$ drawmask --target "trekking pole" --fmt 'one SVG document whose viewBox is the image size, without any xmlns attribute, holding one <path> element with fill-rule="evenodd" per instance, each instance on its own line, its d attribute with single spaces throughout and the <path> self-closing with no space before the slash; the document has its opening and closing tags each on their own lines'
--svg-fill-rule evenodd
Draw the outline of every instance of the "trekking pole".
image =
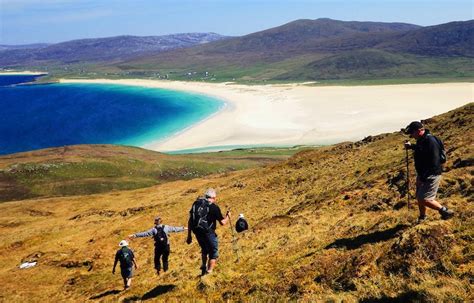
<svg viewBox="0 0 474 303">
<path fill-rule="evenodd" d="M 407 193 L 406 191 L 407 199 L 407 208 L 409 211 L 410 207 L 410 187 L 409 164 L 409 155 L 408 148 L 405 147 L 406 153 L 406 170 L 407 174 L 406 179 Z"/>
<path fill-rule="evenodd" d="M 239 256 L 238 252 L 237 239 L 236 239 L 234 231 L 232 225 L 231 218 L 229 214 L 230 210 L 230 208 L 229 207 L 227 214 L 226 214 L 229 219 L 229 225 L 231 230 L 232 238 L 232 246 L 233 250 L 236 255 L 237 259 L 236 262 L 239 262 Z"/>
</svg>

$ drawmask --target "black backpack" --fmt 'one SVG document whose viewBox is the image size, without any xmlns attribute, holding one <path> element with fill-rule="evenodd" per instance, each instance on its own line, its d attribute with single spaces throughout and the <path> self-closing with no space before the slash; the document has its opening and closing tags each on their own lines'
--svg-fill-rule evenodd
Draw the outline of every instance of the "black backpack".
<svg viewBox="0 0 474 303">
<path fill-rule="evenodd" d="M 164 231 L 164 227 L 161 225 L 154 226 L 156 227 L 157 232 L 154 236 L 155 244 L 155 246 L 162 247 L 166 247 L 166 246 L 168 243 L 168 239 L 167 235 Z"/>
<path fill-rule="evenodd" d="M 235 228 L 238 233 L 242 232 L 248 229 L 248 225 L 247 221 L 243 218 L 239 218 L 236 223 Z"/>
<path fill-rule="evenodd" d="M 442 164 L 446 163 L 447 159 L 447 155 L 442 140 L 435 136 L 433 136 L 436 141 L 438 144 L 440 148 L 440 153 L 439 158 L 440 156 L 440 163 Z"/>
<path fill-rule="evenodd" d="M 192 228 L 193 231 L 209 232 L 212 224 L 208 221 L 208 217 L 210 206 L 209 202 L 203 198 L 198 198 L 194 203 L 191 210 Z"/>
<path fill-rule="evenodd" d="M 122 267 L 132 267 L 133 265 L 133 253 L 129 248 L 125 247 L 124 247 L 120 250 L 119 257 L 120 263 Z"/>
</svg>

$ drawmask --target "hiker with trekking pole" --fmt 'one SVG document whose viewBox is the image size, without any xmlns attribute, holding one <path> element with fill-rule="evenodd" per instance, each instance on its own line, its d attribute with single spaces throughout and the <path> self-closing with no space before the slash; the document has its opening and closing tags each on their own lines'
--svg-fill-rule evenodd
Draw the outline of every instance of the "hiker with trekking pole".
<svg viewBox="0 0 474 303">
<path fill-rule="evenodd" d="M 240 261 L 238 250 L 239 252 L 239 247 L 237 242 L 237 238 L 233 228 L 232 224 L 228 224 L 231 230 L 232 240 L 232 247 L 233 251 L 236 256 L 236 262 Z M 239 233 L 244 231 L 248 229 L 248 224 L 244 218 L 244 214 L 240 214 L 237 221 L 235 226 L 235 230 Z M 232 220 L 229 211 L 227 215 L 229 219 L 230 222 Z M 229 210 L 230 212 L 230 207 Z"/>
<path fill-rule="evenodd" d="M 416 139 L 416 144 L 411 144 L 408 140 L 404 144 L 406 149 L 412 149 L 414 152 L 415 167 L 417 175 L 416 184 L 416 197 L 419 209 L 419 214 L 418 223 L 425 221 L 427 217 L 426 212 L 427 207 L 438 211 L 441 215 L 441 219 L 446 220 L 454 216 L 454 212 L 441 204 L 435 200 L 441 178 L 442 166 L 446 161 L 446 154 L 443 143 L 440 139 L 431 134 L 429 130 L 424 128 L 422 122 L 414 121 L 409 124 L 405 129 L 405 134 L 407 134 L 412 138 Z M 408 168 L 408 156 L 407 158 L 407 170 Z M 408 189 L 407 187 L 407 194 L 409 195 Z"/>
<path fill-rule="evenodd" d="M 160 275 L 161 267 L 161 260 L 163 264 L 163 271 L 166 272 L 169 266 L 168 261 L 169 256 L 170 252 L 170 247 L 169 234 L 173 232 L 181 232 L 186 230 L 187 228 L 182 226 L 178 227 L 171 226 L 162 224 L 162 221 L 160 217 L 155 217 L 154 224 L 156 225 L 147 231 L 137 233 L 129 235 L 130 239 L 145 237 L 153 237 L 155 242 L 154 257 L 154 265 L 157 275 Z"/>
<path fill-rule="evenodd" d="M 216 202 L 216 191 L 210 187 L 205 193 L 204 197 L 199 197 L 193 204 L 189 212 L 188 229 L 188 236 L 186 242 L 191 245 L 192 239 L 191 231 L 193 232 L 201 249 L 201 275 L 210 274 L 216 267 L 219 254 L 218 249 L 218 238 L 216 233 L 217 223 L 218 221 L 220 225 L 225 225 L 229 221 L 230 211 L 227 211 L 225 218 Z"/>
</svg>

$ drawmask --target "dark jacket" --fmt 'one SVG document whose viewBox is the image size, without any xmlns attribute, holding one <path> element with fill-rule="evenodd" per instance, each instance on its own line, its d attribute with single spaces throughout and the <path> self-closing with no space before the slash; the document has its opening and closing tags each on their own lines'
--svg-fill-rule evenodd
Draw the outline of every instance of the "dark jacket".
<svg viewBox="0 0 474 303">
<path fill-rule="evenodd" d="M 429 131 L 430 130 L 426 130 L 423 136 L 417 140 L 416 145 L 413 146 L 414 152 L 415 167 L 417 172 L 418 177 L 424 182 L 428 176 L 436 175 L 440 175 L 442 172 L 442 164 L 440 160 L 441 147 L 436 139 Z"/>
</svg>

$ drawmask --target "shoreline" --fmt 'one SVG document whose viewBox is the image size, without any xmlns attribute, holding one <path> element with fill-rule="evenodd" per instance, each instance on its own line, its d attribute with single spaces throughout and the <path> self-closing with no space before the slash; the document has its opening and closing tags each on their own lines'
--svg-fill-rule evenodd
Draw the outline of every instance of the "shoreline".
<svg viewBox="0 0 474 303">
<path fill-rule="evenodd" d="M 370 135 L 397 131 L 412 121 L 424 119 L 443 113 L 474 101 L 473 95 L 474 83 L 407 84 L 372 86 L 307 86 L 303 84 L 275 84 L 248 86 L 240 84 L 191 82 L 159 80 L 124 79 L 120 80 L 98 79 L 91 80 L 81 79 L 61 79 L 59 83 L 80 83 L 113 84 L 165 89 L 202 94 L 221 100 L 226 104 L 222 109 L 200 121 L 167 138 L 142 145 L 143 148 L 164 152 L 204 148 L 212 146 L 235 146 L 264 145 L 271 146 L 294 145 L 325 145 L 345 141 L 355 141 Z"/>
<path fill-rule="evenodd" d="M 33 76 L 46 75 L 49 73 L 47 72 L 43 72 L 25 71 L 19 71 L 7 70 L 3 70 L 5 71 L 0 71 L 0 76 L 3 75 L 29 75 Z"/>
</svg>

